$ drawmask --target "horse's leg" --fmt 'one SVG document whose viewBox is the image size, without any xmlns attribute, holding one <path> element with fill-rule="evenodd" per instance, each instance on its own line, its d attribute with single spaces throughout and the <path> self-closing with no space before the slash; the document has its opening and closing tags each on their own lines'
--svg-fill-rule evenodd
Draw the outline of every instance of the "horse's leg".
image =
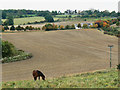
<svg viewBox="0 0 120 90">
<path fill-rule="evenodd" d="M 39 75 L 39 79 L 40 81 L 40 77 Z"/>
<path fill-rule="evenodd" d="M 35 82 L 37 79 L 37 77 L 34 77 Z"/>
</svg>

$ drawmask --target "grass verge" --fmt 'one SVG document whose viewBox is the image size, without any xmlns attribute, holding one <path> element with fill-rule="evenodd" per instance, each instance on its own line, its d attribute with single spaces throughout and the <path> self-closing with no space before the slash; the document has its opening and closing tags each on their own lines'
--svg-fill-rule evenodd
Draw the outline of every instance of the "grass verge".
<svg viewBox="0 0 120 90">
<path fill-rule="evenodd" d="M 4 82 L 2 83 L 2 87 L 5 88 L 117 88 L 118 84 L 118 73 L 116 69 L 113 69 L 109 70 L 99 71 L 87 73 L 78 74 L 70 76 L 64 76 L 57 78 L 52 79 L 48 79 L 45 81 L 36 81 L 30 80 L 20 81 Z"/>
</svg>

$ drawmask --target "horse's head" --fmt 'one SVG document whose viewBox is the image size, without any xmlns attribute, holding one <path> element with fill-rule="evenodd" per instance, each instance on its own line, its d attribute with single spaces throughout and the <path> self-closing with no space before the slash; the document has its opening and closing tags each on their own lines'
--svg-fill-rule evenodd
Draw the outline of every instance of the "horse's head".
<svg viewBox="0 0 120 90">
<path fill-rule="evenodd" d="M 45 76 L 42 76 L 42 79 L 45 80 Z"/>
</svg>

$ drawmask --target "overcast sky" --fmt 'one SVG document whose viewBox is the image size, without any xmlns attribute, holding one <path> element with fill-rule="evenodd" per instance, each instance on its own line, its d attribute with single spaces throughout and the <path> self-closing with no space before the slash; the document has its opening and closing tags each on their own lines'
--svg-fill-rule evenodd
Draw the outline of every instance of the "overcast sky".
<svg viewBox="0 0 120 90">
<path fill-rule="evenodd" d="M 92 8 L 101 10 L 103 11 L 104 10 L 114 11 L 118 11 L 118 1 L 120 1 L 120 0 L 1 0 L 0 2 L 1 6 L 0 4 L 0 9 L 25 9 L 40 10 L 51 10 L 49 11 L 55 10 L 59 11 L 59 10 L 63 12 L 64 11 L 68 9 L 75 10 L 75 9 L 80 10 L 87 10 Z"/>
</svg>

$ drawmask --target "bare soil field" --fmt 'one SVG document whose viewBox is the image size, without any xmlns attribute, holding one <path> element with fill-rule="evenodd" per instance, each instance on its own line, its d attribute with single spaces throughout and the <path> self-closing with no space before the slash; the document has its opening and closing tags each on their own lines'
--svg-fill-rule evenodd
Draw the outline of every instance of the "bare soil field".
<svg viewBox="0 0 120 90">
<path fill-rule="evenodd" d="M 102 34 L 102 33 L 96 30 L 67 30 L 65 31 L 59 31 L 39 32 L 33 32 L 23 33 L 25 32 L 20 33 L 8 34 L 3 34 L 3 40 L 7 40 L 14 44 L 17 48 L 24 50 L 33 54 L 34 57 L 28 60 L 15 62 L 7 64 L 3 64 L 2 67 L 2 73 L 3 77 L 2 80 L 5 81 L 25 80 L 29 80 L 33 79 L 32 76 L 32 72 L 34 69 L 38 69 L 42 71 L 46 76 L 48 78 L 53 78 L 61 76 L 66 75 L 84 72 L 97 70 L 104 69 L 108 69 L 109 67 L 109 50 L 108 45 L 113 43 L 114 47 L 112 50 L 112 66 L 114 67 L 117 65 L 118 61 L 118 41 L 117 37 Z"/>
</svg>

